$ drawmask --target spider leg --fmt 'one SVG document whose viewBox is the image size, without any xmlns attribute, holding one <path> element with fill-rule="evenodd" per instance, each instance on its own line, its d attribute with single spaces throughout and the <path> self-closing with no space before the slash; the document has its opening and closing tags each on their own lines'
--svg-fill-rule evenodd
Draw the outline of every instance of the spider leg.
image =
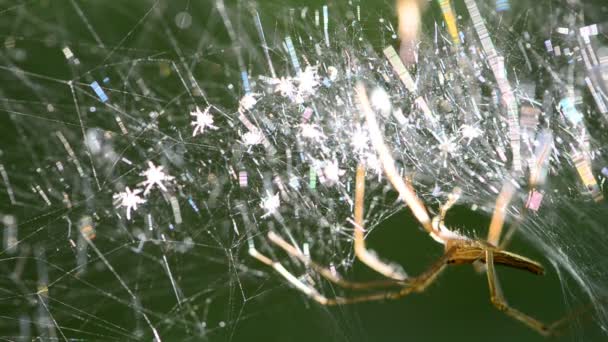
<svg viewBox="0 0 608 342">
<path fill-rule="evenodd" d="M 388 180 L 399 194 L 401 199 L 406 203 L 416 218 L 427 232 L 439 236 L 438 232 L 433 227 L 427 210 L 422 201 L 416 195 L 415 191 L 406 185 L 405 181 L 400 176 L 390 152 L 385 143 L 374 112 L 371 107 L 364 85 L 358 82 L 355 89 L 359 107 L 366 119 L 370 140 L 377 153 L 384 172 Z"/>
<path fill-rule="evenodd" d="M 497 198 L 494 212 L 491 221 L 488 234 L 487 241 L 494 246 L 498 246 L 506 215 L 506 210 L 515 192 L 515 188 L 513 184 L 508 181 L 504 183 L 502 188 Z"/>
<path fill-rule="evenodd" d="M 561 335 L 572 320 L 583 316 L 587 316 L 592 313 L 597 303 L 595 302 L 591 302 L 586 305 L 582 305 L 576 309 L 570 311 L 562 317 L 546 327 L 547 335 Z M 517 229 L 522 220 L 519 219 L 511 225 L 500 245 L 500 249 L 503 249 L 505 245 L 509 242 L 513 234 Z M 497 293 L 502 297 L 502 294 L 500 290 L 500 284 L 495 273 L 493 259 L 492 261 L 492 270 L 495 279 L 494 283 L 497 289 Z M 490 264 L 486 259 L 488 277 L 490 277 Z M 606 302 L 606 298 L 601 298 L 600 301 Z M 526 208 L 524 207 L 522 216 L 526 212 Z"/>
<path fill-rule="evenodd" d="M 344 288 L 353 289 L 367 289 L 403 286 L 406 276 L 395 267 L 383 262 L 365 248 L 363 225 L 363 206 L 365 179 L 365 170 L 363 166 L 359 165 L 356 176 L 355 225 L 354 240 L 355 238 L 355 253 L 360 260 L 374 270 L 390 279 L 380 281 L 360 282 L 353 282 L 344 279 L 327 268 L 322 266 L 311 260 L 298 249 L 273 232 L 268 232 L 268 237 L 271 242 L 277 245 L 289 254 L 313 269 L 326 279 Z M 259 252 L 253 244 L 253 240 L 249 239 L 249 254 L 256 259 L 273 268 L 294 286 L 307 295 L 322 304 L 326 304 L 327 299 L 320 295 L 315 289 L 296 278 L 283 267 L 281 263 L 275 261 Z M 246 218 L 246 214 L 242 215 Z"/>
<path fill-rule="evenodd" d="M 359 164 L 356 171 L 355 190 L 354 223 L 354 248 L 355 254 L 359 260 L 372 269 L 377 272 L 388 278 L 400 281 L 407 279 L 407 276 L 401 271 L 395 267 L 382 261 L 373 253 L 368 250 L 365 243 L 364 218 L 364 204 L 365 182 L 365 168 L 363 165 Z"/>
<path fill-rule="evenodd" d="M 456 250 L 455 248 L 452 248 L 447 251 L 423 273 L 416 277 L 408 279 L 408 285 L 397 291 L 388 291 L 352 297 L 342 298 L 341 302 L 335 304 L 348 304 L 390 299 L 391 300 L 402 298 L 412 293 L 420 293 L 433 283 L 445 268 L 447 266 L 447 262 Z"/>
<path fill-rule="evenodd" d="M 499 246 L 500 249 L 505 249 L 510 243 L 515 233 L 520 227 L 520 226 L 529 211 L 525 205 L 521 208 L 520 216 L 519 214 L 510 225 L 500 243 Z"/>
<path fill-rule="evenodd" d="M 401 41 L 400 46 L 400 56 L 402 61 L 407 65 L 415 64 L 417 59 L 417 44 L 421 27 L 421 16 L 425 6 L 424 1 L 410 0 L 398 0 L 396 5 L 399 20 L 398 31 L 399 37 Z"/>
<path fill-rule="evenodd" d="M 442 205 L 440 209 L 440 213 L 441 223 L 443 224 L 446 215 L 448 210 L 457 202 L 461 195 L 462 191 L 459 187 L 455 187 L 448 197 L 448 200 Z"/>
<path fill-rule="evenodd" d="M 248 251 L 250 256 L 271 267 L 284 278 L 293 286 L 300 291 L 309 297 L 321 304 L 327 305 L 329 301 L 326 297 L 322 295 L 313 287 L 303 282 L 296 277 L 284 267 L 281 263 L 274 260 L 268 257 L 261 253 L 254 247 L 250 246 Z"/>
<path fill-rule="evenodd" d="M 385 291 L 348 297 L 340 297 L 328 298 L 322 295 L 313 287 L 301 281 L 291 273 L 284 268 L 279 262 L 274 261 L 258 252 L 255 248 L 250 248 L 249 252 L 251 256 L 270 266 L 282 276 L 297 289 L 320 304 L 329 306 L 350 304 L 373 301 L 392 300 L 401 298 L 415 292 L 419 293 L 424 291 L 428 286 L 432 284 L 437 277 L 445 268 L 448 260 L 456 249 L 450 249 L 441 257 L 426 271 L 417 277 L 411 278 L 407 285 L 398 290 L 389 291 Z"/>
<path fill-rule="evenodd" d="M 435 216 L 432 221 L 432 224 L 435 230 L 441 231 L 444 226 L 444 222 L 446 214 L 451 208 L 458 200 L 462 194 L 462 190 L 458 187 L 455 187 L 448 197 L 448 200 L 440 207 L 440 211 L 439 215 Z"/>
<path fill-rule="evenodd" d="M 273 232 L 269 232 L 268 237 L 270 241 L 278 246 L 290 255 L 296 258 L 306 265 L 311 267 L 315 271 L 329 281 L 343 288 L 350 289 L 357 289 L 355 290 L 378 288 L 396 286 L 402 286 L 406 283 L 390 279 L 378 281 L 358 282 L 349 281 L 344 279 L 339 275 L 329 269 L 318 264 L 305 255 L 298 249 Z"/>
<path fill-rule="evenodd" d="M 487 275 L 490 294 L 490 300 L 495 307 L 509 316 L 523 323 L 536 331 L 542 335 L 547 336 L 553 334 L 554 327 L 562 324 L 562 319 L 549 327 L 540 321 L 524 313 L 509 306 L 505 299 L 501 290 L 500 291 L 499 282 L 495 271 L 494 260 L 494 256 L 492 250 L 486 250 L 486 255 Z"/>
<path fill-rule="evenodd" d="M 497 276 L 494 263 L 494 252 L 487 248 L 485 252 L 486 255 L 485 266 L 488 282 L 491 302 L 498 310 L 502 311 L 511 317 L 523 323 L 544 336 L 558 335 L 562 329 L 569 321 L 583 313 L 587 313 L 594 306 L 590 305 L 570 313 L 551 324 L 547 325 L 537 319 L 509 306 L 500 287 L 500 283 Z M 488 238 L 488 242 L 494 246 L 499 245 L 500 240 L 500 236 L 503 226 L 507 208 L 515 191 L 515 187 L 508 181 L 503 186 L 497 198 L 495 211 L 493 215 L 489 230 Z M 525 206 L 521 215 L 509 228 L 499 248 L 503 249 L 510 241 L 522 220 L 526 212 Z M 481 264 L 477 264 L 478 271 L 481 270 Z"/>
</svg>

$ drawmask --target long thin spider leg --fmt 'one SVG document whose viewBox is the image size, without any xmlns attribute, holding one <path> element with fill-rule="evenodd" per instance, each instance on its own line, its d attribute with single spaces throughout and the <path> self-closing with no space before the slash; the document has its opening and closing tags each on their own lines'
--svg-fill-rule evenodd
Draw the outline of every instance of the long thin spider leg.
<svg viewBox="0 0 608 342">
<path fill-rule="evenodd" d="M 504 183 L 502 188 L 497 198 L 494 212 L 491 221 L 488 233 L 487 241 L 494 246 L 498 245 L 503 227 L 506 214 L 506 210 L 515 192 L 515 186 L 510 182 L 508 181 Z"/>
<path fill-rule="evenodd" d="M 417 57 L 417 46 L 419 33 L 421 26 L 421 16 L 425 6 L 424 1 L 414 0 L 397 0 L 396 7 L 399 20 L 398 31 L 400 41 L 400 55 L 401 59 L 406 65 L 410 65 L 416 63 Z"/>
<path fill-rule="evenodd" d="M 494 265 L 494 253 L 490 250 L 486 250 L 486 260 L 488 279 L 488 286 L 490 290 L 490 300 L 495 307 L 509 316 L 521 322 L 531 328 L 535 330 L 542 335 L 546 336 L 553 335 L 568 321 L 577 314 L 575 313 L 570 314 L 550 325 L 547 325 L 533 317 L 526 314 L 509 306 L 499 288 L 499 284 Z"/>
<path fill-rule="evenodd" d="M 496 199 L 495 208 L 492 217 L 488 232 L 487 242 L 494 246 L 498 246 L 503 228 L 506 215 L 506 210 L 510 203 L 515 191 L 514 185 L 507 180 L 503 185 Z M 485 264 L 478 261 L 472 264 L 474 268 L 477 272 L 481 273 L 485 271 L 487 267 L 487 263 Z M 495 285 L 499 287 L 499 283 Z"/>
<path fill-rule="evenodd" d="M 354 226 L 354 251 L 359 260 L 372 269 L 388 278 L 398 280 L 404 280 L 408 277 L 403 272 L 379 259 L 375 254 L 367 250 L 365 242 L 364 219 L 364 204 L 365 182 L 365 168 L 363 165 L 359 164 L 356 171 L 355 189 Z"/>
<path fill-rule="evenodd" d="M 249 254 L 256 259 L 271 267 L 285 279 L 294 287 L 320 304 L 329 306 L 350 304 L 373 301 L 390 300 L 401 298 L 406 296 L 414 292 L 423 292 L 428 286 L 432 284 L 437 277 L 443 270 L 446 266 L 449 259 L 453 254 L 456 249 L 453 248 L 449 250 L 433 264 L 429 268 L 426 272 L 415 278 L 411 278 L 407 285 L 396 291 L 386 291 L 350 297 L 342 297 L 328 298 L 322 295 L 312 286 L 303 282 L 286 269 L 280 262 L 275 261 L 259 252 L 252 244 L 249 248 Z"/>
<path fill-rule="evenodd" d="M 458 200 L 462 194 L 462 190 L 458 186 L 449 194 L 448 199 L 440 208 L 440 214 L 433 218 L 432 222 L 434 229 L 439 230 L 444 226 L 444 222 L 446 214 L 451 208 Z"/>
<path fill-rule="evenodd" d="M 528 212 L 527 206 L 523 206 L 520 213 L 509 226 L 503 238 L 499 245 L 499 248 L 505 250 L 511 241 L 514 235 L 521 225 Z"/>
<path fill-rule="evenodd" d="M 429 269 L 417 277 L 408 279 L 408 285 L 397 291 L 388 291 L 351 297 L 343 297 L 328 301 L 328 305 L 350 304 L 364 302 L 384 300 L 393 300 L 401 298 L 415 292 L 418 293 L 422 292 L 436 280 L 439 275 L 446 267 L 448 259 L 452 256 L 456 249 L 453 248 L 448 251 L 434 263 L 429 268 Z"/>
<path fill-rule="evenodd" d="M 449 209 L 457 202 L 461 195 L 462 191 L 459 187 L 455 187 L 448 197 L 448 200 L 442 205 L 440 209 L 440 214 L 441 222 L 443 225 L 445 217 Z"/>
<path fill-rule="evenodd" d="M 322 266 L 313 261 L 298 250 L 297 248 L 286 241 L 274 232 L 269 232 L 268 237 L 270 241 L 278 246 L 286 252 L 311 268 L 317 272 L 326 279 L 336 284 L 341 287 L 349 289 L 359 289 L 357 290 L 365 289 L 393 287 L 406 285 L 404 284 L 406 283 L 393 280 L 370 281 L 366 282 L 355 282 L 346 280 L 334 272 L 325 267 Z"/>
<path fill-rule="evenodd" d="M 323 305 L 327 305 L 329 301 L 326 297 L 322 295 L 313 287 L 303 282 L 296 277 L 290 272 L 279 262 L 275 261 L 261 253 L 254 247 L 250 246 L 248 251 L 250 256 L 271 267 L 284 278 L 293 286 L 300 291 L 309 297 L 313 299 L 319 303 Z"/>
<path fill-rule="evenodd" d="M 388 180 L 399 194 L 401 199 L 407 204 L 416 218 L 422 225 L 426 231 L 439 237 L 441 235 L 433 227 L 426 208 L 417 196 L 413 189 L 407 186 L 403 179 L 400 177 L 390 152 L 386 146 L 377 122 L 375 114 L 371 107 L 364 85 L 361 82 L 356 85 L 356 92 L 359 106 L 364 115 L 366 120 L 371 142 L 377 152 L 385 174 Z"/>
</svg>

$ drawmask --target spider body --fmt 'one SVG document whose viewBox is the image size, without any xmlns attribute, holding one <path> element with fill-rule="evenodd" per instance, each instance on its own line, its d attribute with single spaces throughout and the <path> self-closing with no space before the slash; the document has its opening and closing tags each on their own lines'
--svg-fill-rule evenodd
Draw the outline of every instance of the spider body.
<svg viewBox="0 0 608 342">
<path fill-rule="evenodd" d="M 486 251 L 491 251 L 494 256 L 494 263 L 530 272 L 537 275 L 544 275 L 544 268 L 540 263 L 520 255 L 502 250 L 482 240 L 459 239 L 447 240 L 446 248 L 446 252 L 453 248 L 454 250 L 453 254 L 447 259 L 446 263 L 455 265 L 466 264 L 471 264 L 478 262 L 486 263 Z"/>
<path fill-rule="evenodd" d="M 488 282 L 490 301 L 498 310 L 545 336 L 555 334 L 569 318 L 561 319 L 549 325 L 510 306 L 503 295 L 495 268 L 496 264 L 527 271 L 537 275 L 544 274 L 543 266 L 539 263 L 523 256 L 505 250 L 508 240 L 499 243 L 507 209 L 516 190 L 514 183 L 506 181 L 497 197 L 494 211 L 486 240 L 469 238 L 444 226 L 444 219 L 448 210 L 453 206 L 460 196 L 461 190 L 456 187 L 447 200 L 439 209 L 439 214 L 431 219 L 426 207 L 416 194 L 412 184 L 404 179 L 399 173 L 389 150 L 386 145 L 363 85 L 358 83 L 355 91 L 359 108 L 366 120 L 370 141 L 378 155 L 386 178 L 396 191 L 425 231 L 437 242 L 444 246 L 444 254 L 425 271 L 417 276 L 408 276 L 399 268 L 380 259 L 377 254 L 367 249 L 365 243 L 364 220 L 364 203 L 366 168 L 362 163 L 357 167 L 355 180 L 354 227 L 354 251 L 357 258 L 364 264 L 385 277 L 384 281 L 356 282 L 346 280 L 328 268 L 314 262 L 297 247 L 286 241 L 272 230 L 268 234 L 268 239 L 291 256 L 317 272 L 327 280 L 343 288 L 355 291 L 368 291 L 353 296 L 328 298 L 311 285 L 292 274 L 281 263 L 270 258 L 259 252 L 250 238 L 249 255 L 271 267 L 282 276 L 293 286 L 312 299 L 323 305 L 341 305 L 372 301 L 398 299 L 413 293 L 421 292 L 431 285 L 448 265 L 483 263 Z"/>
</svg>

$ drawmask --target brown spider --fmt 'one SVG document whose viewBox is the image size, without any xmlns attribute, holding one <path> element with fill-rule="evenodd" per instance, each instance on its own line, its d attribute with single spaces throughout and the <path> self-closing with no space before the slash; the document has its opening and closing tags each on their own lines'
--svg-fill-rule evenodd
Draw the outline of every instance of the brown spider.
<svg viewBox="0 0 608 342">
<path fill-rule="evenodd" d="M 382 281 L 354 282 L 345 280 L 327 268 L 316 263 L 291 244 L 272 231 L 268 233 L 268 240 L 316 271 L 325 278 L 341 287 L 356 290 L 364 290 L 384 288 L 384 291 L 348 297 L 327 298 L 312 286 L 300 280 L 291 273 L 280 263 L 262 254 L 250 244 L 249 254 L 275 270 L 296 288 L 322 305 L 337 305 L 380 300 L 401 298 L 414 292 L 422 292 L 434 281 L 447 265 L 456 264 L 485 263 L 491 302 L 499 310 L 544 335 L 552 335 L 569 317 L 563 318 L 549 325 L 508 305 L 500 289 L 495 269 L 495 263 L 527 271 L 539 275 L 545 273 L 542 265 L 523 256 L 505 251 L 504 246 L 499 244 L 507 207 L 515 191 L 514 187 L 510 182 L 506 182 L 497 198 L 495 210 L 492 217 L 487 240 L 476 240 L 463 236 L 448 229 L 444 224 L 445 214 L 458 199 L 461 190 L 455 189 L 445 204 L 440 207 L 440 214 L 431 220 L 426 208 L 410 185 L 405 182 L 399 175 L 389 151 L 384 142 L 363 85 L 358 84 L 356 90 L 359 106 L 366 119 L 371 142 L 379 156 L 385 175 L 421 224 L 434 240 L 444 245 L 444 254 L 423 273 L 415 277 L 408 277 L 394 267 L 382 261 L 365 248 L 363 221 L 365 180 L 365 166 L 360 164 L 357 168 L 356 177 L 354 216 L 354 249 L 356 258 L 388 279 Z"/>
</svg>

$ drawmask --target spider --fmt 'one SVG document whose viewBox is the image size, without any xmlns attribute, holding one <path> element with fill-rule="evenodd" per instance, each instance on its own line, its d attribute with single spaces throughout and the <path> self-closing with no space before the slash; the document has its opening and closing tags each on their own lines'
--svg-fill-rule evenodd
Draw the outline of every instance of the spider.
<svg viewBox="0 0 608 342">
<path fill-rule="evenodd" d="M 444 254 L 423 273 L 414 277 L 408 277 L 395 267 L 381 260 L 373 253 L 366 248 L 363 223 L 364 217 L 365 165 L 359 164 L 356 171 L 355 182 L 354 227 L 354 249 L 356 257 L 363 263 L 386 278 L 380 281 L 356 282 L 346 280 L 329 269 L 316 263 L 296 247 L 285 240 L 275 232 L 269 232 L 267 236 L 271 242 L 318 273 L 327 280 L 345 289 L 358 290 L 377 290 L 350 297 L 337 297 L 329 298 L 323 295 L 315 288 L 297 278 L 280 263 L 259 252 L 250 240 L 249 254 L 254 258 L 271 267 L 297 289 L 320 304 L 330 306 L 401 298 L 413 293 L 420 293 L 433 283 L 448 265 L 466 264 L 485 265 L 491 302 L 497 309 L 541 334 L 546 336 L 554 334 L 569 317 L 558 320 L 551 324 L 546 324 L 535 318 L 510 306 L 507 302 L 500 288 L 495 267 L 498 264 L 527 271 L 537 275 L 545 274 L 542 264 L 525 257 L 504 250 L 505 244 L 499 244 L 507 207 L 515 191 L 514 185 L 507 181 L 503 186 L 497 198 L 494 212 L 492 216 L 487 239 L 471 239 L 450 230 L 443 224 L 447 211 L 456 203 L 461 191 L 456 188 L 440 208 L 439 214 L 431 219 L 425 206 L 417 196 L 411 184 L 400 177 L 389 151 L 385 144 L 369 102 L 365 88 L 362 84 L 358 84 L 355 90 L 360 108 L 366 119 L 371 142 L 379 157 L 386 177 L 424 229 L 434 240 L 444 245 Z"/>
</svg>

